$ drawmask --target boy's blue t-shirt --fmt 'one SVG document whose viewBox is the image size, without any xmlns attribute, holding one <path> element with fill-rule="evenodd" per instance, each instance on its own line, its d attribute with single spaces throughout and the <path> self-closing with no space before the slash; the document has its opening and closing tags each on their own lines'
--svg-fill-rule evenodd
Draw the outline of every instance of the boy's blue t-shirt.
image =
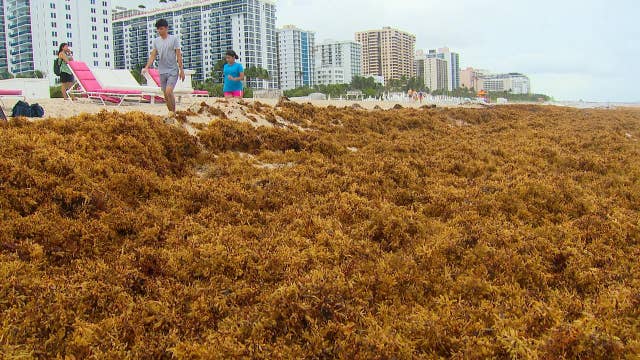
<svg viewBox="0 0 640 360">
<path fill-rule="evenodd" d="M 244 72 L 243 66 L 240 63 L 236 62 L 232 65 L 226 64 L 225 63 L 223 72 L 224 74 L 224 85 L 223 92 L 242 91 L 243 89 L 243 81 L 235 81 L 229 80 L 228 76 L 230 75 L 235 78 L 239 77 L 240 73 Z"/>
</svg>

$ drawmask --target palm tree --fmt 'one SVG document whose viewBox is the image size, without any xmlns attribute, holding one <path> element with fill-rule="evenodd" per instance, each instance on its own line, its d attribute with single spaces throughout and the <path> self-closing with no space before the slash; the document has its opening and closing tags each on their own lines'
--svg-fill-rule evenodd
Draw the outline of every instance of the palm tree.
<svg viewBox="0 0 640 360">
<path fill-rule="evenodd" d="M 216 62 L 212 71 L 211 76 L 211 77 L 215 83 L 219 82 L 223 80 L 223 76 L 224 66 L 226 62 L 224 59 L 220 59 L 220 60 Z"/>
<path fill-rule="evenodd" d="M 268 70 L 260 67 L 258 68 L 260 72 L 258 77 L 259 79 L 268 80 L 270 79 L 270 75 Z"/>
<path fill-rule="evenodd" d="M 269 80 L 270 79 L 270 75 L 268 71 L 268 70 L 258 66 L 250 66 L 245 69 L 245 76 L 248 80 L 253 79 Z"/>
</svg>

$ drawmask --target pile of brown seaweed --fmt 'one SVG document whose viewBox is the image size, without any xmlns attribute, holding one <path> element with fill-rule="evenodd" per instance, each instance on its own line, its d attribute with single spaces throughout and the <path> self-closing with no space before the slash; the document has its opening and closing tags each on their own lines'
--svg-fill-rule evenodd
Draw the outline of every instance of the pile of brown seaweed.
<svg viewBox="0 0 640 360">
<path fill-rule="evenodd" d="M 0 128 L 0 358 L 196 358 L 327 358 L 368 359 L 453 358 L 546 359 L 635 358 L 640 352 L 640 111 L 576 110 L 550 107 L 512 106 L 483 109 L 405 109 L 368 111 L 283 103 L 275 109 L 260 105 L 253 108 L 296 126 L 263 128 L 222 118 L 200 128 L 197 137 L 143 113 L 110 113 L 29 123 L 19 118 Z"/>
</svg>

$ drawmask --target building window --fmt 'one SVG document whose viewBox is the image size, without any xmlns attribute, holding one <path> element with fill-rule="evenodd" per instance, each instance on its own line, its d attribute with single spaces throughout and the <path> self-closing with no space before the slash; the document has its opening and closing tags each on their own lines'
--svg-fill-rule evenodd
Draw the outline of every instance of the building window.
<svg viewBox="0 0 640 360">
<path fill-rule="evenodd" d="M 55 3 L 50 3 L 50 7 L 51 9 L 55 9 L 56 7 Z"/>
</svg>

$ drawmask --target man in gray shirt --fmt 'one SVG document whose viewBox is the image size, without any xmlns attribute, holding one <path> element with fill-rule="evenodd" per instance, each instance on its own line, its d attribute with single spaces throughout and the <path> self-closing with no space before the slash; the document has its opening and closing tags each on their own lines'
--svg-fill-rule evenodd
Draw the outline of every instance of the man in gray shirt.
<svg viewBox="0 0 640 360">
<path fill-rule="evenodd" d="M 175 117 L 175 97 L 173 92 L 179 77 L 183 82 L 185 78 L 182 55 L 179 39 L 173 35 L 169 35 L 168 28 L 168 22 L 164 19 L 160 19 L 155 23 L 159 37 L 153 41 L 153 48 L 148 62 L 143 71 L 145 73 L 158 57 L 158 68 L 160 76 L 161 86 L 169 113 L 169 118 Z"/>
</svg>

